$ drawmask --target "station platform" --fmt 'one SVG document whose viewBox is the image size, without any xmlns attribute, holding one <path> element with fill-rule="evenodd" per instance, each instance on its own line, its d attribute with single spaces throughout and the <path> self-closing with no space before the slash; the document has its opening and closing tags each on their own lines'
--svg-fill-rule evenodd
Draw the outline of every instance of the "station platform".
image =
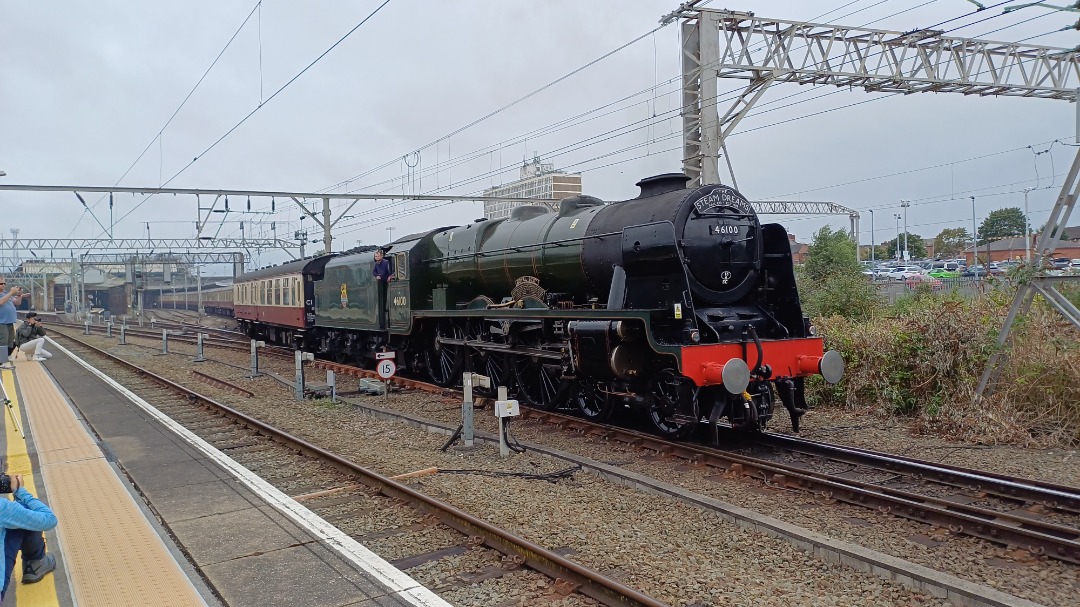
<svg viewBox="0 0 1080 607">
<path fill-rule="evenodd" d="M 59 526 L 45 535 L 49 552 L 57 557 L 57 570 L 36 584 L 21 584 L 22 563 L 18 561 L 2 607 L 101 606 L 223 606 L 449 607 L 445 601 L 343 533 L 191 433 L 50 339 L 53 358 L 45 362 L 15 360 L 15 370 L 0 370 L 0 377 L 10 402 L 3 413 L 6 473 L 22 474 L 27 488 L 56 512 Z"/>
</svg>

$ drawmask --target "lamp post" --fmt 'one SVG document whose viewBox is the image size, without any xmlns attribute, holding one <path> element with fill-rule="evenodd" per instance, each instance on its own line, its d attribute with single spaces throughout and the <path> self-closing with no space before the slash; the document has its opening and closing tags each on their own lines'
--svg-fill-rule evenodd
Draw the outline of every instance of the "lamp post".
<svg viewBox="0 0 1080 607">
<path fill-rule="evenodd" d="M 1029 188 L 1023 189 L 1024 197 L 1024 209 L 1025 227 L 1024 231 L 1025 249 L 1025 255 L 1026 261 L 1029 265 L 1031 262 L 1031 235 L 1028 204 L 1028 193 L 1035 188 Z"/>
<path fill-rule="evenodd" d="M 901 259 L 900 258 L 900 241 L 899 220 L 901 219 L 901 215 L 897 213 L 894 213 L 894 218 L 896 221 L 896 234 L 895 255 L 897 260 Z"/>
<path fill-rule="evenodd" d="M 976 217 L 975 196 L 970 196 L 972 203 L 973 237 L 973 259 L 972 266 L 978 265 L 978 258 L 977 260 L 978 253 L 977 232 Z"/>
<path fill-rule="evenodd" d="M 869 210 L 871 222 L 871 244 L 870 255 L 872 266 L 875 260 L 875 250 L 876 246 L 875 243 L 874 220 L 874 213 L 873 208 Z"/>
<path fill-rule="evenodd" d="M 394 228 L 392 227 L 387 227 L 388 234 L 388 238 L 390 242 L 394 242 L 392 236 Z"/>
<path fill-rule="evenodd" d="M 910 260 L 911 257 L 909 252 L 908 233 L 907 210 L 910 205 L 910 201 L 901 201 L 901 207 L 905 210 L 903 211 L 904 219 L 904 258 L 905 262 Z"/>
</svg>

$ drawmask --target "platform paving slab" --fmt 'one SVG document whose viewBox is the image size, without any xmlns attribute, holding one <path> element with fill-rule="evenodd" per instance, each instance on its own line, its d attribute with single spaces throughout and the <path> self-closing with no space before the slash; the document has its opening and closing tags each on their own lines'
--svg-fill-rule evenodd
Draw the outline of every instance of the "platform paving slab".
<svg viewBox="0 0 1080 607">
<path fill-rule="evenodd" d="M 101 440 L 103 446 L 143 496 L 210 585 L 230 607 L 279 605 L 314 606 L 406 606 L 411 604 L 371 578 L 346 557 L 322 544 L 320 540 L 237 481 L 230 473 L 135 405 L 118 406 L 131 401 L 61 353 L 47 363 L 50 372 Z"/>
</svg>

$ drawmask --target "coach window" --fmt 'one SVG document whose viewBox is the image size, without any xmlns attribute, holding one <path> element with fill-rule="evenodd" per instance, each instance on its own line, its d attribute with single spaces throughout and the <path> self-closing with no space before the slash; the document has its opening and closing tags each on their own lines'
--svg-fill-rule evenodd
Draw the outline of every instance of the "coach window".
<svg viewBox="0 0 1080 607">
<path fill-rule="evenodd" d="M 303 300 L 301 292 L 301 286 L 302 284 L 301 279 L 298 278 L 293 280 L 294 298 L 294 305 L 298 306 L 302 306 Z"/>
<path fill-rule="evenodd" d="M 293 279 L 289 278 L 284 280 L 283 295 L 283 304 L 286 306 L 292 306 L 292 290 L 291 286 Z"/>
</svg>

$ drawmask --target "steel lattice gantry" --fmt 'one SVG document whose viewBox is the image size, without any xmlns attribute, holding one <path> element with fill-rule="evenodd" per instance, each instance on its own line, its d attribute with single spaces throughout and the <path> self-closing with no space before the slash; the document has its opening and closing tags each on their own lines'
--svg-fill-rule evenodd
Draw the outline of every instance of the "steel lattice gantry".
<svg viewBox="0 0 1080 607">
<path fill-rule="evenodd" d="M 285 249 L 296 246 L 293 242 L 281 239 L 188 238 L 180 239 L 115 238 L 89 239 L 67 238 L 60 239 L 48 238 L 36 238 L 6 239 L 0 238 L 0 252 L 4 249 L 41 251 L 46 250 L 109 250 L 113 251 L 124 250 L 196 250 L 201 249 L 205 251 L 225 249 L 271 249 L 278 248 Z"/>
<path fill-rule="evenodd" d="M 682 18 L 684 171 L 698 183 L 719 182 L 718 161 L 728 136 L 770 85 L 780 82 L 862 88 L 865 92 L 940 92 L 987 96 L 1017 96 L 1076 101 L 1080 84 L 1080 54 L 1077 50 L 1006 42 L 949 37 L 931 29 L 906 32 L 850 27 L 756 17 L 753 13 L 693 8 L 691 2 L 666 18 Z M 717 110 L 717 78 L 749 79 L 747 86 L 722 117 Z"/>
<path fill-rule="evenodd" d="M 175 245 L 175 248 L 208 248 L 207 241 L 221 243 L 221 238 L 201 236 L 213 213 L 230 213 L 228 197 L 270 198 L 272 207 L 276 198 L 293 200 L 323 231 L 324 253 L 332 252 L 332 238 L 331 229 L 347 215 L 355 205 L 362 201 L 375 202 L 397 200 L 440 202 L 449 201 L 509 201 L 551 204 L 551 199 L 471 196 L 399 195 L 387 194 L 304 192 L 143 187 L 45 185 L 16 185 L 0 184 L 0 191 L 45 192 L 72 192 L 86 206 L 78 192 L 110 194 L 123 193 L 137 195 L 195 195 L 198 213 L 197 230 L 198 238 L 174 241 L 195 244 Z M 286 247 L 297 246 L 292 243 L 274 238 L 267 240 L 254 239 L 224 240 L 237 243 L 234 248 L 261 248 Z M 344 201 L 350 203 L 335 219 L 331 217 L 331 200 Z M 209 207 L 202 207 L 199 196 L 213 197 Z M 309 201 L 322 201 L 322 212 L 318 214 Z M 113 233 L 99 222 L 105 232 Z M 139 242 L 135 239 L 120 242 Z M 304 232 L 301 241 L 307 238 Z M 272 244 L 255 246 L 267 242 Z M 217 248 L 227 248 L 220 244 Z M 301 256 L 304 248 L 301 243 Z"/>
</svg>

